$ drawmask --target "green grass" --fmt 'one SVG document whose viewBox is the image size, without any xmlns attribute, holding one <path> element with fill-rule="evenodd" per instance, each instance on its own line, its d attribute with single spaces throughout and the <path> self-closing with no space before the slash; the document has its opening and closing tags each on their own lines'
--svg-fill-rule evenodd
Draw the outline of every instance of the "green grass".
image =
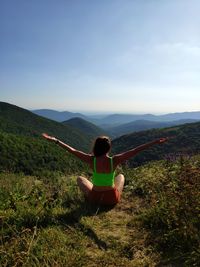
<svg viewBox="0 0 200 267">
<path fill-rule="evenodd" d="M 126 179 L 126 184 L 121 202 L 112 209 L 93 206 L 86 202 L 77 187 L 75 176 L 51 173 L 51 178 L 47 177 L 25 176 L 24 174 L 0 173 L 0 266 L 120 266 L 146 267 L 151 266 L 200 266 L 200 260 L 200 179 L 200 157 L 191 158 L 179 159 L 175 162 L 168 161 L 152 163 L 135 169 L 120 169 L 124 172 Z"/>
</svg>

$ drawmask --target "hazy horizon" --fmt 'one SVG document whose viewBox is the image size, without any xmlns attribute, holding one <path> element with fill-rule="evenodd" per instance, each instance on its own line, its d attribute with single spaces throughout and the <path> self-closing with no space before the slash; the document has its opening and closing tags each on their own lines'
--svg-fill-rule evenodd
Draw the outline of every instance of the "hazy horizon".
<svg viewBox="0 0 200 267">
<path fill-rule="evenodd" d="M 40 110 L 50 110 L 60 112 L 65 112 L 80 113 L 84 115 L 95 115 L 93 116 L 104 115 L 120 114 L 133 115 L 145 115 L 149 114 L 158 116 L 161 115 L 169 114 L 174 113 L 179 113 L 196 112 L 200 112 L 200 107 L 199 110 L 193 110 L 189 111 L 187 110 L 183 110 L 179 112 L 174 111 L 166 112 L 130 112 L 122 111 L 118 110 L 108 111 L 82 110 L 77 109 L 77 110 L 68 108 L 62 109 L 57 108 L 45 107 L 34 108 L 25 106 L 17 105 L 17 104 L 13 102 L 1 101 L 3 102 L 20 107 L 21 108 L 31 111 Z"/>
<path fill-rule="evenodd" d="M 0 4 L 0 100 L 20 106 L 27 109 L 48 109 L 99 113 L 160 114 L 199 111 L 200 107 L 199 101 L 200 97 L 200 2 L 196 0 L 133 1 L 125 0 L 96 1 L 86 0 L 69 1 L 33 0 L 6 1 L 2 0 Z"/>
<path fill-rule="evenodd" d="M 70 109 L 63 110 L 47 108 L 41 108 L 37 109 L 27 109 L 32 111 L 35 110 L 52 110 L 60 112 L 66 112 L 64 111 L 75 113 L 80 113 L 84 115 L 95 115 L 93 116 L 104 115 L 120 114 L 129 115 L 145 115 L 149 114 L 158 116 L 161 115 L 176 113 L 180 113 L 195 112 L 200 112 L 200 108 L 199 110 L 190 111 L 172 112 L 162 113 L 144 112 L 125 112 L 118 110 L 119 111 L 114 111 L 106 112 L 108 111 L 103 112 L 99 111 L 93 111 L 75 110 L 68 110 Z"/>
</svg>

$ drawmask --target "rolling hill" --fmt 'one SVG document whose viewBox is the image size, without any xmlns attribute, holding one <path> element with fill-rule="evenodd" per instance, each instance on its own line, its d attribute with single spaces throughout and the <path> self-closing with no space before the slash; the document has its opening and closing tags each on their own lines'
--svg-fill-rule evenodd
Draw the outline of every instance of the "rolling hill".
<svg viewBox="0 0 200 267">
<path fill-rule="evenodd" d="M 0 102 L 0 171 L 7 171 L 17 173 L 21 172 L 30 175 L 44 175 L 48 176 L 52 172 L 73 173 L 73 174 L 81 170 L 87 170 L 86 166 L 80 161 L 56 145 L 49 142 L 41 138 L 41 133 L 46 132 L 57 137 L 78 149 L 88 152 L 90 148 L 90 142 L 89 137 L 73 127 L 47 119 L 43 118 L 17 106 L 2 102 Z"/>
<path fill-rule="evenodd" d="M 6 103 L 0 102 L 0 109 L 1 157 L 1 165 L 4 166 L 10 160 L 9 170 L 15 170 L 20 171 L 20 166 L 24 167 L 22 163 L 28 161 L 27 166 L 34 165 L 36 170 L 39 165 L 39 169 L 46 164 L 41 160 L 46 157 L 45 153 L 51 154 L 50 165 L 49 170 L 53 169 L 64 170 L 63 165 L 66 163 L 62 163 L 62 167 L 58 167 L 60 159 L 63 155 L 58 147 L 56 151 L 47 148 L 46 140 L 41 140 L 40 136 L 42 132 L 46 132 L 59 138 L 73 146 L 87 152 L 91 148 L 90 137 L 74 127 L 43 118 L 19 107 Z M 129 161 L 131 167 L 137 166 L 149 161 L 154 160 L 164 159 L 172 154 L 175 155 L 182 153 L 187 154 L 197 154 L 200 150 L 200 122 L 196 123 L 192 123 L 169 128 L 157 129 L 128 134 L 115 139 L 112 141 L 114 153 L 119 153 L 155 139 L 166 136 L 173 137 L 169 142 L 161 146 L 157 145 L 141 153 Z M 79 119 L 72 120 L 73 123 L 79 124 L 83 123 L 86 133 L 88 126 L 91 132 L 91 124 L 87 123 Z M 98 129 L 93 126 L 94 134 L 99 134 L 99 132 L 94 132 Z M 20 160 L 15 165 L 15 163 L 19 158 Z M 77 161 L 73 158 L 75 165 Z M 47 164 L 48 160 L 45 161 Z M 49 151 L 48 153 L 44 151 Z M 27 168 L 22 168 L 23 170 Z"/>
<path fill-rule="evenodd" d="M 151 129 L 156 128 L 164 128 L 179 125 L 189 123 L 197 122 L 196 120 L 188 119 L 182 119 L 184 120 L 179 120 L 167 122 L 160 122 L 145 120 L 139 120 L 128 123 L 113 127 L 109 127 L 108 129 L 109 133 L 116 137 L 127 134 L 129 133 L 142 131 Z"/>
<path fill-rule="evenodd" d="M 200 111 L 196 111 L 192 112 L 187 112 L 171 113 L 159 116 L 161 120 L 165 121 L 169 121 L 178 120 L 187 119 L 200 120 Z"/>
<path fill-rule="evenodd" d="M 200 203 L 199 190 L 200 156 L 189 157 L 200 151 L 200 123 L 194 123 L 167 128 L 132 133 L 113 140 L 113 148 L 115 152 L 120 152 L 160 137 L 169 136 L 174 138 L 161 146 L 156 146 L 134 158 L 130 163 L 130 167 L 135 166 L 154 159 L 161 159 L 170 156 L 168 161 L 152 162 L 134 169 L 123 166 L 119 169 L 124 173 L 126 180 L 126 185 L 123 191 L 121 202 L 111 208 L 90 205 L 85 200 L 76 183 L 77 174 L 84 173 L 89 177 L 90 172 L 84 164 L 57 146 L 39 138 L 41 132 L 57 133 L 74 143 L 79 135 L 84 135 L 76 129 L 42 118 L 18 107 L 4 103 L 0 103 L 0 223 L 1 227 L 0 266 L 117 266 L 199 266 L 200 261 L 199 246 L 200 234 L 199 227 L 200 223 L 199 210 Z M 176 159 L 183 152 L 185 157 Z"/>
<path fill-rule="evenodd" d="M 68 153 L 63 149 L 58 146 L 40 138 L 28 136 L 17 135 L 0 131 L 0 172 L 23 173 L 27 175 L 41 176 L 42 175 L 51 179 L 53 172 L 61 173 L 69 175 L 77 173 L 81 171 L 86 171 L 87 167 L 84 163 L 77 159 L 72 155 Z"/>
<path fill-rule="evenodd" d="M 99 125 L 111 125 L 120 126 L 118 125 L 123 124 L 131 122 L 137 120 L 147 120 L 154 121 L 156 120 L 156 116 L 151 114 L 138 115 L 136 114 L 112 114 L 105 117 L 98 121 Z"/>
<path fill-rule="evenodd" d="M 37 115 L 29 111 L 14 105 L 8 103 L 0 102 L 0 130 L 7 133 L 12 133 L 17 135 L 32 136 L 38 137 L 41 136 L 41 133 L 46 132 L 51 135 L 55 136 L 75 147 L 79 149 L 87 150 L 90 145 L 90 141 L 87 135 L 85 135 L 81 132 L 79 130 L 75 129 L 69 125 L 64 125 L 61 123 L 56 122 L 52 120 L 47 119 Z"/>
<path fill-rule="evenodd" d="M 169 113 L 167 114 L 162 115 L 146 114 L 115 114 L 105 115 L 101 114 L 94 116 L 96 115 L 87 115 L 87 116 L 81 113 L 75 113 L 67 111 L 62 111 L 62 112 L 54 110 L 48 109 L 40 109 L 38 110 L 34 110 L 30 111 L 32 112 L 43 117 L 51 119 L 60 122 L 68 120 L 74 118 L 78 117 L 90 122 L 100 127 L 100 128 L 104 128 L 105 130 L 111 126 L 113 127 L 128 123 L 130 123 L 134 121 L 140 121 L 142 120 L 154 122 L 169 122 L 181 120 L 196 120 L 200 121 L 200 111 L 190 112 Z"/>
<path fill-rule="evenodd" d="M 122 124 L 129 123 L 140 120 L 150 121 L 159 122 L 167 122 L 179 120 L 196 120 L 200 121 L 200 111 L 195 111 L 197 112 L 189 112 L 175 113 L 171 113 L 162 115 L 144 114 L 113 114 L 106 116 L 103 118 L 95 122 L 97 125 L 103 128 L 103 126 L 105 127 L 113 125 L 114 126 L 118 126 Z"/>
<path fill-rule="evenodd" d="M 84 119 L 88 118 L 87 117 L 80 113 L 75 113 L 67 111 L 59 111 L 48 109 L 39 109 L 37 110 L 32 110 L 33 113 L 40 116 L 50 119 L 60 122 L 68 120 L 72 118 L 79 117 Z"/>
<path fill-rule="evenodd" d="M 69 120 L 62 122 L 64 125 L 68 125 L 79 130 L 89 137 L 92 140 L 98 136 L 103 135 L 108 135 L 105 130 L 104 130 L 92 123 L 85 120 L 81 118 L 77 117 L 78 118 L 73 118 Z"/>
<path fill-rule="evenodd" d="M 113 151 L 116 153 L 120 153 L 140 145 L 151 141 L 158 138 L 165 137 L 174 137 L 166 143 L 162 145 L 156 145 L 149 149 L 139 154 L 130 160 L 129 161 L 130 167 L 137 166 L 147 161 L 165 159 L 171 155 L 174 157 L 181 154 L 185 154 L 189 156 L 191 155 L 200 153 L 200 122 L 188 124 L 172 127 L 160 129 L 156 129 L 133 133 L 122 136 L 113 140 L 112 144 L 113 146 Z"/>
</svg>

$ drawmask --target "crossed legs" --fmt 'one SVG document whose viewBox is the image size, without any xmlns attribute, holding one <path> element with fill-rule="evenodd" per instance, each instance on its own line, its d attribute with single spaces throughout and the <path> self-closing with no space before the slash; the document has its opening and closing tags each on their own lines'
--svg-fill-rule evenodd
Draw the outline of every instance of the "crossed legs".
<svg viewBox="0 0 200 267">
<path fill-rule="evenodd" d="M 87 196 L 89 195 L 89 194 L 92 190 L 93 185 L 89 180 L 82 176 L 79 176 L 77 179 L 77 183 L 81 191 Z M 119 175 L 115 177 L 114 184 L 115 182 L 115 187 L 117 188 L 120 193 L 122 193 L 122 192 L 124 185 L 124 180 L 125 182 L 124 176 L 123 174 L 119 174 Z"/>
<path fill-rule="evenodd" d="M 81 191 L 87 196 L 89 195 L 89 194 L 92 190 L 93 185 L 89 180 L 82 176 L 79 176 L 77 179 L 77 183 Z"/>
<path fill-rule="evenodd" d="M 117 188 L 120 193 L 121 194 L 123 190 L 125 179 L 123 174 L 119 174 L 119 175 L 115 177 L 114 184 L 115 182 L 115 187 Z"/>
</svg>

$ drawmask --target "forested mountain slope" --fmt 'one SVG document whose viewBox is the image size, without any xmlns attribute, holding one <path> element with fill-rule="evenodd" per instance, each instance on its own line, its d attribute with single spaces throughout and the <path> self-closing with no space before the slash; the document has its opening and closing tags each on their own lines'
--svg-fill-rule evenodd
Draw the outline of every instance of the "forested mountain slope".
<svg viewBox="0 0 200 267">
<path fill-rule="evenodd" d="M 68 125 L 73 127 L 79 130 L 85 134 L 85 135 L 89 136 L 89 138 L 94 140 L 97 136 L 103 135 L 107 135 L 106 131 L 102 129 L 94 124 L 88 121 L 81 118 L 76 117 L 69 120 L 63 122 L 64 125 Z"/>
<path fill-rule="evenodd" d="M 55 148 L 55 144 L 47 144 L 47 140 L 41 140 L 41 133 L 44 132 L 54 135 L 73 146 L 90 153 L 91 147 L 90 138 L 83 133 L 69 125 L 65 125 L 43 118 L 16 106 L 1 102 L 0 103 L 0 115 L 1 163 L 1 170 L 6 169 L 4 170 L 22 171 L 28 173 L 34 173 L 37 169 L 41 170 L 45 165 L 47 170 L 53 170 L 66 171 L 65 164 L 67 165 L 66 151 L 63 152 L 61 148 Z M 182 153 L 191 155 L 192 154 L 197 154 L 200 150 L 200 123 L 193 123 L 174 127 L 144 131 L 125 135 L 112 141 L 113 148 L 112 153 L 119 153 L 127 150 L 160 137 L 174 137 L 169 141 L 162 145 L 157 145 L 139 154 L 128 161 L 131 167 L 140 165 L 148 161 L 155 160 L 164 159 L 168 157 L 172 154 L 174 155 Z M 47 164 L 48 160 L 42 160 L 46 156 L 45 152 L 53 158 L 48 161 L 52 164 Z M 73 159 L 76 166 L 77 159 Z M 31 165 L 36 167 L 30 167 Z"/>
<path fill-rule="evenodd" d="M 32 136 L 39 137 L 43 132 L 47 132 L 48 134 L 56 136 L 64 141 L 77 148 L 87 151 L 90 145 L 90 141 L 87 135 L 72 127 L 68 125 L 64 125 L 60 123 L 38 116 L 27 110 L 21 108 L 17 106 L 2 102 L 0 102 L 0 131 L 4 132 L 11 133 L 18 135 L 28 136 Z"/>
<path fill-rule="evenodd" d="M 0 132 L 0 171 L 6 171 L 15 173 L 19 173 L 21 172 L 27 175 L 48 175 L 52 172 L 59 172 L 67 174 L 74 174 L 80 172 L 86 171 L 87 167 L 79 160 L 57 145 L 49 142 L 40 138 L 28 136 L 22 136 L 6 133 Z"/>
<path fill-rule="evenodd" d="M 155 160 L 164 159 L 172 154 L 174 155 L 182 153 L 183 154 L 196 154 L 200 152 L 200 122 L 194 123 L 167 128 L 161 129 L 156 129 L 125 135 L 113 140 L 112 145 L 113 143 L 113 152 L 120 153 L 127 150 L 161 137 L 173 137 L 168 142 L 162 145 L 156 145 L 149 149 L 139 154 L 130 160 L 129 159 L 130 166 L 136 166 L 151 160 Z"/>
<path fill-rule="evenodd" d="M 61 123 L 58 123 L 54 121 L 40 117 L 26 110 L 7 103 L 0 102 L 0 171 L 18 172 L 22 172 L 29 175 L 40 175 L 47 174 L 52 171 L 72 174 L 85 170 L 86 166 L 79 160 L 57 145 L 49 142 L 46 140 L 42 139 L 41 134 L 44 132 L 57 137 L 78 149 L 89 152 L 90 148 L 90 141 L 89 137 L 78 130 L 68 125 L 66 126 Z"/>
</svg>

